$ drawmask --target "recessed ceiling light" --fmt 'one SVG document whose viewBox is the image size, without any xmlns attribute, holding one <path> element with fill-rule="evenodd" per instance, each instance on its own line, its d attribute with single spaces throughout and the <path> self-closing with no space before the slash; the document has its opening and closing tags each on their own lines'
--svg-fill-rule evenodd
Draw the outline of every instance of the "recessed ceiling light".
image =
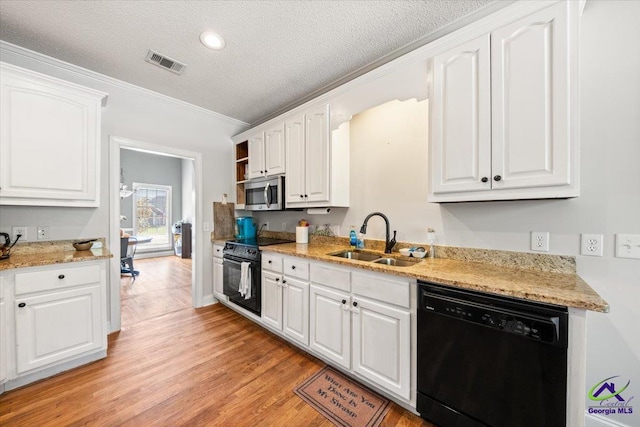
<svg viewBox="0 0 640 427">
<path fill-rule="evenodd" d="M 213 32 L 209 31 L 201 32 L 200 38 L 201 42 L 207 47 L 211 49 L 218 50 L 222 50 L 225 46 L 225 42 L 223 38 L 219 35 Z"/>
</svg>

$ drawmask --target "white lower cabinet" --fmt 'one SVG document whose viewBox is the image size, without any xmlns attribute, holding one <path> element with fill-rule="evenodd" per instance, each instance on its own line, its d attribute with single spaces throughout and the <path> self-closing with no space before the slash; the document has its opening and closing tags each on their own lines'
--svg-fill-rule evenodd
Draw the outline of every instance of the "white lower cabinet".
<svg viewBox="0 0 640 427">
<path fill-rule="evenodd" d="M 223 245 L 213 245 L 213 288 L 214 296 L 223 296 L 223 256 Z"/>
<path fill-rule="evenodd" d="M 351 270 L 351 274 L 343 268 L 333 268 L 328 264 L 313 264 L 311 268 L 310 347 L 319 353 L 345 368 L 349 369 L 385 389 L 405 399 L 410 400 L 411 362 L 411 326 L 409 280 L 373 273 L 364 273 L 359 270 Z"/>
<path fill-rule="evenodd" d="M 262 271 L 262 303 L 261 316 L 264 323 L 283 333 L 288 337 L 307 346 L 309 342 L 309 298 L 308 263 L 297 260 L 286 260 L 285 264 L 297 277 L 282 274 L 283 263 L 282 258 L 270 256 L 271 257 L 263 257 L 263 265 L 267 265 Z"/>
<path fill-rule="evenodd" d="M 267 271 L 263 271 L 262 276 L 262 295 L 261 314 L 263 322 L 279 330 L 282 330 L 283 321 L 282 304 L 282 288 L 281 283 L 283 275 Z"/>
<path fill-rule="evenodd" d="M 5 325 L 7 324 L 6 311 L 6 305 L 3 298 L 2 293 L 2 287 L 0 284 L 0 384 L 2 384 L 6 381 L 7 377 L 7 335 L 5 329 Z M 0 391 L 3 389 L 0 387 Z"/>
<path fill-rule="evenodd" d="M 343 367 L 349 369 L 351 361 L 351 313 L 349 308 L 351 298 L 349 294 L 343 292 L 312 284 L 310 288 L 310 347 L 321 354 Z"/>
<path fill-rule="evenodd" d="M 360 297 L 354 297 L 353 306 L 352 369 L 377 384 L 407 399 L 410 397 L 410 314 L 408 310 L 401 310 L 387 304 L 383 304 Z"/>
<path fill-rule="evenodd" d="M 411 401 L 411 314 L 410 291 L 411 279 L 353 269 L 321 262 L 309 262 L 297 257 L 282 257 L 269 253 L 262 253 L 262 322 L 292 341 L 304 345 L 310 352 L 407 401 Z"/>
<path fill-rule="evenodd" d="M 95 360 L 106 357 L 107 344 L 106 283 L 106 259 L 44 267 L 36 267 L 4 272 L 0 276 L 0 286 L 3 290 L 4 300 L 0 306 L 0 382 L 6 382 L 5 388 L 9 390 Z"/>
<path fill-rule="evenodd" d="M 309 345 L 309 283 L 301 280 L 284 276 L 283 285 L 283 332 L 288 336 L 306 345 Z"/>
<path fill-rule="evenodd" d="M 16 369 L 19 374 L 79 355 L 102 346 L 101 304 L 100 285 L 96 284 L 92 286 L 48 292 L 40 295 L 16 298 L 15 302 L 16 342 Z"/>
</svg>

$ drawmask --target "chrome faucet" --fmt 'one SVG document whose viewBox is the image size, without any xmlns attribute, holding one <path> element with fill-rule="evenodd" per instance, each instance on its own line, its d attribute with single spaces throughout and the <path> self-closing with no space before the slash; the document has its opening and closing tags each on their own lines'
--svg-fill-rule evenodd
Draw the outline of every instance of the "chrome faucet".
<svg viewBox="0 0 640 427">
<path fill-rule="evenodd" d="M 394 230 L 394 235 L 392 239 L 390 239 L 390 224 L 388 218 L 383 214 L 379 212 L 373 212 L 366 217 L 360 229 L 360 233 L 366 234 L 367 225 L 369 220 L 372 216 L 379 216 L 383 218 L 385 222 L 386 227 L 385 248 L 385 253 L 391 253 L 392 250 L 396 243 L 396 230 Z"/>
</svg>

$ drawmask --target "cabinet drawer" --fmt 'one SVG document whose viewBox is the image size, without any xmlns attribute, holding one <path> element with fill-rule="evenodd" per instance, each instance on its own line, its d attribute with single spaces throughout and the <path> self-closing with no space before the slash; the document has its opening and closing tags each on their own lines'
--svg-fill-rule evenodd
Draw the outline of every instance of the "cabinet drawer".
<svg viewBox="0 0 640 427">
<path fill-rule="evenodd" d="M 349 292 L 350 290 L 350 271 L 340 269 L 326 264 L 313 264 L 311 264 L 310 271 L 311 282 L 318 284 L 320 284 Z"/>
<path fill-rule="evenodd" d="M 222 245 L 213 245 L 213 257 L 216 258 L 222 258 L 223 256 L 223 252 L 224 246 Z"/>
<path fill-rule="evenodd" d="M 42 291 L 60 288 L 100 282 L 100 267 L 97 265 L 74 267 L 65 267 L 42 271 L 23 273 L 16 273 L 15 278 L 15 294 L 17 295 Z"/>
<path fill-rule="evenodd" d="M 352 289 L 352 293 L 358 295 L 408 308 L 410 307 L 410 286 L 408 280 L 404 280 L 394 277 L 353 272 L 351 280 Z"/>
<path fill-rule="evenodd" d="M 262 267 L 263 269 L 279 273 L 283 273 L 283 261 L 282 257 L 278 255 L 265 253 L 263 252 L 261 256 Z"/>
<path fill-rule="evenodd" d="M 300 259 L 296 258 L 290 258 L 284 259 L 284 269 L 283 273 L 288 276 L 295 277 L 304 280 L 309 280 L 309 263 Z"/>
</svg>

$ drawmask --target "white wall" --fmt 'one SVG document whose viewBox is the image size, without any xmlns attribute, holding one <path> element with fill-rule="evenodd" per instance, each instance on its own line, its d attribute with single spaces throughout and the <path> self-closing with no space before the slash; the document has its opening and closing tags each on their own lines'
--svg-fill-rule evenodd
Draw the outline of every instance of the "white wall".
<svg viewBox="0 0 640 427">
<path fill-rule="evenodd" d="M 183 189 L 182 176 L 182 165 L 183 159 L 130 150 L 122 149 L 120 153 L 120 164 L 123 171 L 125 185 L 132 191 L 134 182 L 140 183 L 171 186 L 172 190 L 171 199 L 171 217 L 169 221 L 169 225 L 183 218 L 182 209 L 182 193 Z M 128 218 L 120 223 L 122 228 L 133 228 L 133 203 L 135 194 L 120 201 L 120 213 Z"/>
<path fill-rule="evenodd" d="M 2 44 L 0 52 L 3 61 L 109 93 L 107 104 L 102 110 L 101 173 L 101 204 L 99 208 L 51 208 L 2 206 L 0 215 L 1 227 L 24 225 L 35 228 L 39 225 L 49 225 L 52 240 L 73 239 L 80 237 L 109 237 L 109 187 L 108 146 L 109 136 L 117 136 L 152 144 L 178 148 L 202 154 L 203 168 L 203 221 L 213 223 L 212 201 L 220 201 L 223 193 L 231 194 L 232 186 L 230 179 L 232 175 L 232 145 L 229 137 L 244 129 L 246 125 L 238 121 L 124 84 L 89 73 L 78 73 L 73 67 L 49 58 L 31 54 L 22 55 L 10 45 Z M 204 295 L 212 295 L 212 278 L 211 256 L 210 233 L 201 231 L 205 243 L 202 258 L 204 285 Z"/>
<path fill-rule="evenodd" d="M 310 216 L 303 212 L 260 213 L 258 220 L 269 221 L 272 229 L 278 229 L 285 221 L 290 232 L 298 219 L 307 217 L 313 224 L 340 224 L 342 235 L 347 235 L 351 225 L 360 226 L 366 214 L 378 210 L 389 216 L 392 228 L 398 230 L 398 240 L 425 242 L 428 225 L 436 230 L 439 244 L 529 252 L 529 231 L 550 231 L 551 253 L 577 256 L 578 274 L 609 302 L 612 312 L 605 314 L 589 312 L 587 316 L 587 389 L 606 378 L 617 375 L 632 382 L 623 398 L 636 397 L 633 415 L 614 415 L 607 418 L 623 425 L 640 426 L 640 260 L 614 258 L 614 233 L 640 234 L 640 25 L 636 22 L 640 16 L 640 1 L 588 1 L 582 20 L 581 53 L 581 196 L 575 199 L 437 204 L 426 203 L 427 173 L 426 106 L 414 101 L 389 103 L 354 116 L 351 122 L 351 208 L 335 209 L 329 215 Z M 579 255 L 580 232 L 604 234 L 604 256 L 600 258 Z M 384 237 L 383 220 L 372 218 L 367 236 L 380 239 Z"/>
</svg>

